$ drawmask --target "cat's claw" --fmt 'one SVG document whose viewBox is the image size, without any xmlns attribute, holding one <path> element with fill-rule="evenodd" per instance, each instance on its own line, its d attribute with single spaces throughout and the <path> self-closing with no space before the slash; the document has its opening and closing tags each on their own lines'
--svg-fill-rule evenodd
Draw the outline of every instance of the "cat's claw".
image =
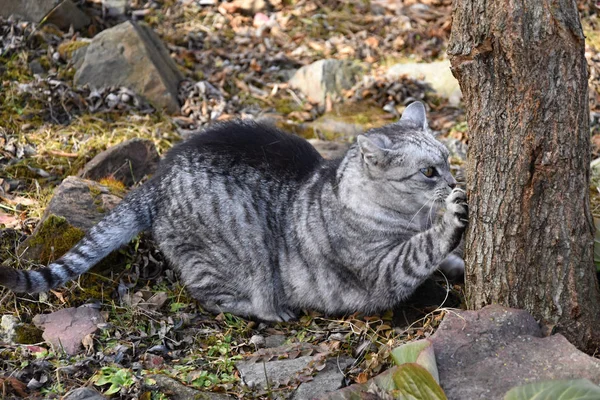
<svg viewBox="0 0 600 400">
<path fill-rule="evenodd" d="M 462 228 L 466 227 L 468 220 L 468 208 L 466 194 L 464 190 L 458 188 L 454 188 L 450 194 L 446 199 L 446 209 L 447 209 L 445 218 L 454 225 L 458 227 Z"/>
</svg>

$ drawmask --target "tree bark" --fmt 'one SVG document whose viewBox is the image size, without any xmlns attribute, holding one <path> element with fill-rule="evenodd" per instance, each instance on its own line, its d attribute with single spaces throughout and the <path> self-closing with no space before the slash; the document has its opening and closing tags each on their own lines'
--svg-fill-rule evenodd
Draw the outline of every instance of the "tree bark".
<svg viewBox="0 0 600 400">
<path fill-rule="evenodd" d="M 470 134 L 467 170 L 467 192 L 469 196 L 470 222 L 466 237 L 466 283 L 467 303 L 471 309 L 495 303 L 528 310 L 543 324 L 555 328 L 581 349 L 593 351 L 600 346 L 600 296 L 593 266 L 593 241 L 594 229 L 589 200 L 590 143 L 587 68 L 584 52 L 584 37 L 574 0 L 516 0 L 505 2 L 490 0 L 454 0 L 452 31 L 448 51 L 453 71 L 463 92 Z"/>
</svg>

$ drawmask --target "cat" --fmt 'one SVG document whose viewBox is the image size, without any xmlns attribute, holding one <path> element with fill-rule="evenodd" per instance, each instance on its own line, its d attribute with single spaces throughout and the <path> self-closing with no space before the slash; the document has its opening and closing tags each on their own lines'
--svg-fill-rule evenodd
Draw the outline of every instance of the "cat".
<svg viewBox="0 0 600 400">
<path fill-rule="evenodd" d="M 219 123 L 173 148 L 162 161 L 156 174 L 146 183 L 130 193 L 72 249 L 47 267 L 29 271 L 0 267 L 0 284 L 16 292 L 42 292 L 63 284 L 88 270 L 112 251 L 127 243 L 141 231 L 150 230 L 159 248 L 178 271 L 187 290 L 205 309 L 214 313 L 225 312 L 266 321 L 289 321 L 305 308 L 331 315 L 340 315 L 357 312 L 374 313 L 389 309 L 406 298 L 443 263 L 457 269 L 462 261 L 450 253 L 459 245 L 467 223 L 468 210 L 464 191 L 458 189 L 449 169 L 448 151 L 429 131 L 424 104 L 415 102 L 407 107 L 398 122 L 361 134 L 342 159 L 326 160 L 305 140 L 260 123 L 243 121 Z M 434 223 L 436 214 L 445 201 L 445 213 Z"/>
</svg>

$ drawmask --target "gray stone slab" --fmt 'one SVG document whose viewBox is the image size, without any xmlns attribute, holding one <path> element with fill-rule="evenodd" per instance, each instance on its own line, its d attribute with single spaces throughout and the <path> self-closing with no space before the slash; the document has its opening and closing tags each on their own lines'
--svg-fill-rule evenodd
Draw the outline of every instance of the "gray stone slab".
<svg viewBox="0 0 600 400">
<path fill-rule="evenodd" d="M 74 81 L 75 85 L 83 85 L 87 84 L 94 88 L 111 87 L 128 87 L 151 102 L 155 107 L 162 108 L 171 113 L 179 113 L 179 105 L 177 97 L 179 83 L 183 78 L 160 39 L 149 27 L 131 21 L 127 21 L 96 35 L 86 50 L 83 62 L 75 74 Z"/>
<path fill-rule="evenodd" d="M 139 181 L 146 175 L 152 174 L 155 170 L 159 161 L 159 155 L 152 141 L 146 139 L 134 138 L 107 149 L 99 154 L 86 164 L 79 175 L 84 178 L 99 180 L 106 177 L 111 177 L 122 182 L 127 186 L 131 186 Z"/>
<path fill-rule="evenodd" d="M 325 368 L 317 373 L 314 377 L 312 381 L 302 383 L 294 393 L 291 398 L 294 400 L 310 400 L 326 393 L 334 391 L 342 387 L 344 376 L 344 370 L 354 363 L 354 359 L 347 357 L 341 357 L 339 358 L 332 358 L 327 360 Z"/>
<path fill-rule="evenodd" d="M 387 72 L 387 78 L 396 79 L 401 76 L 407 76 L 411 78 L 425 81 L 440 95 L 448 99 L 451 105 L 457 106 L 460 102 L 462 95 L 458 82 L 451 72 L 449 60 L 429 63 L 406 63 L 396 64 L 390 67 Z"/>
<path fill-rule="evenodd" d="M 578 350 L 559 334 L 542 338 L 542 332 L 534 318 L 525 311 L 493 305 L 477 311 L 458 311 L 447 314 L 437 331 L 430 338 L 434 347 L 441 385 L 449 400 L 480 399 L 502 399 L 507 391 L 514 387 L 522 384 L 545 380 L 586 378 L 595 383 L 600 384 L 600 360 L 593 358 Z"/>
</svg>

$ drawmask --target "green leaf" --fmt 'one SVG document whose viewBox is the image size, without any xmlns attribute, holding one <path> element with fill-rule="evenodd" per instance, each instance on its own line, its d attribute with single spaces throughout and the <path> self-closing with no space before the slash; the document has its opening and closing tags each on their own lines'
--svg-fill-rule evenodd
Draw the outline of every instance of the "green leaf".
<svg viewBox="0 0 600 400">
<path fill-rule="evenodd" d="M 406 363 L 397 367 L 393 375 L 393 379 L 397 389 L 398 398 L 395 399 L 404 400 L 448 400 L 443 391 L 430 372 L 422 366 L 416 363 Z"/>
<path fill-rule="evenodd" d="M 503 400 L 596 400 L 600 399 L 600 387 L 594 384 L 590 381 L 586 379 L 581 379 L 577 380 L 562 380 L 539 382 L 529 384 L 516 387 L 508 391 Z"/>
<path fill-rule="evenodd" d="M 427 339 L 424 339 L 407 343 L 406 343 L 394 349 L 391 353 L 392 358 L 396 364 L 399 366 L 405 363 L 417 363 L 426 369 L 433 377 L 438 384 L 439 382 L 439 376 L 432 343 Z"/>
</svg>

